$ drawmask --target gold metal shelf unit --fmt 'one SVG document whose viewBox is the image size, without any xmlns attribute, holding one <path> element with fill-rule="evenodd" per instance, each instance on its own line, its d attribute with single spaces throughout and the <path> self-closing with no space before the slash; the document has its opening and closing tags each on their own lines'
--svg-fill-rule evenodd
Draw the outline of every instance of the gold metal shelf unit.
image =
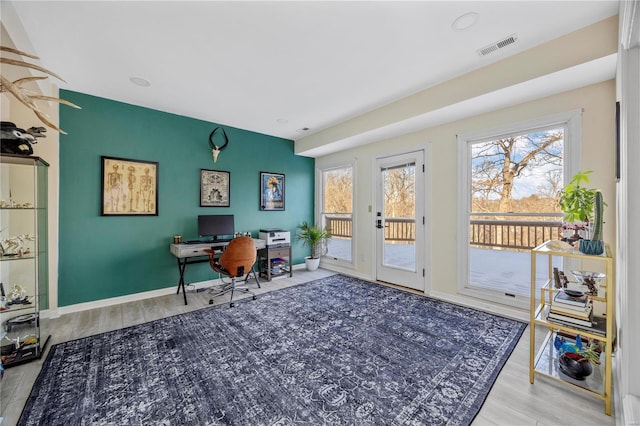
<svg viewBox="0 0 640 426">
<path fill-rule="evenodd" d="M 535 375 L 544 376 L 561 382 L 572 388 L 595 395 L 605 402 L 605 413 L 611 416 L 612 378 L 612 355 L 615 340 L 614 285 L 614 260 L 607 245 L 603 255 L 585 255 L 576 250 L 563 251 L 555 248 L 554 242 L 548 241 L 531 250 L 531 296 L 530 319 L 530 383 L 534 383 Z M 604 272 L 606 276 L 599 285 L 597 295 L 588 295 L 592 303 L 598 307 L 598 313 L 594 309 L 593 326 L 589 327 L 553 321 L 547 317 L 554 297 L 561 289 L 555 288 L 553 276 L 553 262 L 555 257 L 563 263 L 579 263 L 581 269 L 585 263 L 590 270 Z M 593 339 L 599 341 L 603 346 L 600 365 L 594 365 L 592 374 L 582 380 L 577 380 L 566 375 L 560 369 L 558 363 L 558 352 L 554 346 L 554 340 L 558 332 L 573 335 L 580 335 L 582 339 Z M 548 279 L 538 289 L 536 273 L 536 263 L 539 257 L 546 257 L 548 268 Z M 546 327 L 547 331 L 542 345 L 537 349 L 536 340 L 536 326 Z M 576 282 L 569 282 L 567 288 L 588 293 L 588 288 Z M 539 298 L 535 297 L 539 290 Z"/>
</svg>

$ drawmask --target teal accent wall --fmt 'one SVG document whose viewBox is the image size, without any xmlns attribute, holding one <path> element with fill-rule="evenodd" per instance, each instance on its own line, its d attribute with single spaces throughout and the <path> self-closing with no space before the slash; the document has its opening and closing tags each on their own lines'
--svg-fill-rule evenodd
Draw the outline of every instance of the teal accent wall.
<svg viewBox="0 0 640 426">
<path fill-rule="evenodd" d="M 59 307 L 175 286 L 179 278 L 176 258 L 168 252 L 173 235 L 181 234 L 185 240 L 197 238 L 197 215 L 202 214 L 235 214 L 236 231 L 250 231 L 257 238 L 259 229 L 276 227 L 291 231 L 293 239 L 297 226 L 304 221 L 313 221 L 314 185 L 314 159 L 295 155 L 293 141 L 114 101 L 62 89 L 60 97 L 81 106 L 82 110 L 60 107 L 60 127 L 69 133 L 60 137 L 59 262 Z M 158 216 L 101 216 L 101 156 L 117 157 L 138 160 L 159 162 Z M 231 180 L 230 208 L 200 207 L 200 169 L 229 171 Z M 285 211 L 264 212 L 259 210 L 259 171 L 285 173 Z M 231 142 L 214 164 L 208 142 L 209 133 L 218 125 L 223 126 Z M 217 278 L 207 263 L 188 265 L 186 276 L 187 283 Z M 294 264 L 303 263 L 308 250 L 294 244 Z M 176 303 L 181 303 L 182 297 L 176 296 Z"/>
</svg>

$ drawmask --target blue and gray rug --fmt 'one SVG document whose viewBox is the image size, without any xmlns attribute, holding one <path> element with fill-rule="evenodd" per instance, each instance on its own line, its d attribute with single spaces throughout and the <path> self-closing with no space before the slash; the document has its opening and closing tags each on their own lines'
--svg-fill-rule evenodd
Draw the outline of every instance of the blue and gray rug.
<svg viewBox="0 0 640 426">
<path fill-rule="evenodd" d="M 466 425 L 474 419 L 499 373 L 525 328 L 523 323 L 344 276 L 339 275 L 262 295 L 257 299 L 238 302 L 234 308 L 222 305 L 52 346 L 22 414 L 19 425 L 339 425 Z"/>
</svg>

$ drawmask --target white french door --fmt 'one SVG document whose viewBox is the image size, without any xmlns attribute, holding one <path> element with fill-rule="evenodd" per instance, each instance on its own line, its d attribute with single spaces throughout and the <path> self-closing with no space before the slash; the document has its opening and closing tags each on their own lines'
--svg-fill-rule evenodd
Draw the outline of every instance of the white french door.
<svg viewBox="0 0 640 426">
<path fill-rule="evenodd" d="M 375 179 L 376 197 L 376 209 L 374 215 L 374 227 L 376 235 L 376 279 L 422 291 L 425 291 L 425 228 L 424 209 L 425 191 L 424 150 L 376 159 L 376 175 Z"/>
</svg>

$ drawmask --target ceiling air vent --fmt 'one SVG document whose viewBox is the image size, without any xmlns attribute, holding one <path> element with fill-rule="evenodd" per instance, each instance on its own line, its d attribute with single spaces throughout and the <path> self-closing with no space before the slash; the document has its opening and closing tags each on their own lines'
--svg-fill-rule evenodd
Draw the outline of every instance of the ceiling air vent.
<svg viewBox="0 0 640 426">
<path fill-rule="evenodd" d="M 478 56 L 484 56 L 499 50 L 512 44 L 517 41 L 517 34 L 513 34 L 503 39 L 477 50 Z"/>
</svg>

